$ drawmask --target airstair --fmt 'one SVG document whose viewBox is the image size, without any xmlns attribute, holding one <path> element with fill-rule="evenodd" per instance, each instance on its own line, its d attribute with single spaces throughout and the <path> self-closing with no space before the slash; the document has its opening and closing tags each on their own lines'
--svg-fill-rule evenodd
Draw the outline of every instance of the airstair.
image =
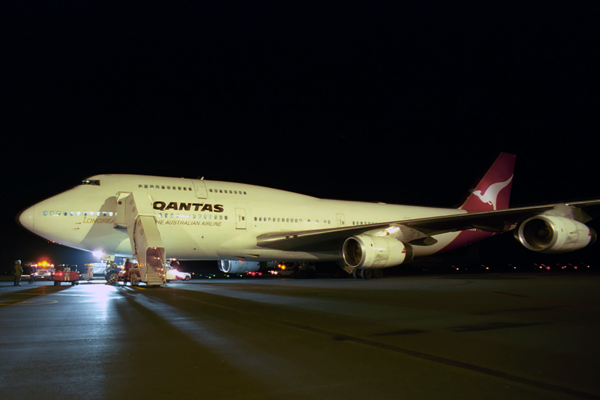
<svg viewBox="0 0 600 400">
<path fill-rule="evenodd" d="M 152 206 L 152 201 L 148 194 L 132 192 L 119 192 L 117 196 L 117 204 L 116 227 L 126 228 L 129 236 L 132 248 L 132 254 L 136 257 L 140 273 L 140 280 L 148 285 L 162 285 L 166 283 L 166 257 L 164 245 L 158 228 L 156 218 Z"/>
</svg>

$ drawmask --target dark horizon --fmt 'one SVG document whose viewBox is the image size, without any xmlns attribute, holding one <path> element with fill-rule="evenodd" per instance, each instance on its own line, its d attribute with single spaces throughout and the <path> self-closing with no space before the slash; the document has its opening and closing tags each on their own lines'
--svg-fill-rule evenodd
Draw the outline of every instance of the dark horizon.
<svg viewBox="0 0 600 400">
<path fill-rule="evenodd" d="M 0 19 L 5 36 L 2 131 L 6 134 L 2 164 L 3 197 L 1 270 L 8 268 L 14 259 L 53 250 L 17 225 L 16 218 L 22 209 L 76 185 L 83 179 L 96 174 L 123 173 L 223 180 L 277 188 L 324 198 L 447 207 L 454 206 L 482 170 L 501 152 L 517 154 L 511 206 L 600 198 L 597 182 L 599 86 L 600 61 L 594 51 L 600 37 L 591 7 L 584 4 L 488 5 L 462 9 L 453 5 L 379 5 L 200 3 L 178 5 L 152 1 L 140 6 L 69 2 L 61 0 L 48 4 L 12 3 Z"/>
</svg>

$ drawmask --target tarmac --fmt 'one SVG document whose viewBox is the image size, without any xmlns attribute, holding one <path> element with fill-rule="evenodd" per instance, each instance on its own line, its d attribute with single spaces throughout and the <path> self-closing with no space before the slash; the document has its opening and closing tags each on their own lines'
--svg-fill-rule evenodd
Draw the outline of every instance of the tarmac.
<svg viewBox="0 0 600 400">
<path fill-rule="evenodd" d="M 600 399 L 600 276 L 592 274 L 484 274 L 480 275 L 397 277 L 367 280 L 339 279 L 294 280 L 290 279 L 196 280 L 156 288 L 88 283 L 56 287 L 49 281 L 16 287 L 10 282 L 0 282 L 0 396 L 4 399 L 245 399 L 512 399 Z"/>
</svg>

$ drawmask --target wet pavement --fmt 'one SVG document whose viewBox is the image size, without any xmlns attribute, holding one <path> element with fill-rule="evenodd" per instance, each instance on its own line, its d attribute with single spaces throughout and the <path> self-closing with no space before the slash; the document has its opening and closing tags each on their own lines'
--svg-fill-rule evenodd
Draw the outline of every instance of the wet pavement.
<svg viewBox="0 0 600 400">
<path fill-rule="evenodd" d="M 520 399 L 557 399 L 600 398 L 599 368 L 600 352 L 600 276 L 590 275 L 496 274 L 453 277 L 438 276 L 364 280 L 341 279 L 295 280 L 287 279 L 194 281 L 170 284 L 161 288 L 110 286 L 99 283 L 54 287 L 50 281 L 16 287 L 10 282 L 0 282 L 0 392 L 3 399 L 85 398 L 218 399 L 449 399 L 453 398 Z"/>
</svg>

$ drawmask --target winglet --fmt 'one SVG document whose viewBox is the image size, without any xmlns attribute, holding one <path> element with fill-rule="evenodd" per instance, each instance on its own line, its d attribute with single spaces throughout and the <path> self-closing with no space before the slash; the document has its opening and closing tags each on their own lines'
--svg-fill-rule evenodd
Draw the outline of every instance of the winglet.
<svg viewBox="0 0 600 400">
<path fill-rule="evenodd" d="M 475 187 L 470 192 L 466 200 L 459 209 L 461 209 L 474 212 L 508 209 L 514 171 L 515 159 L 515 155 L 507 153 L 501 153 L 494 163 Z"/>
</svg>

